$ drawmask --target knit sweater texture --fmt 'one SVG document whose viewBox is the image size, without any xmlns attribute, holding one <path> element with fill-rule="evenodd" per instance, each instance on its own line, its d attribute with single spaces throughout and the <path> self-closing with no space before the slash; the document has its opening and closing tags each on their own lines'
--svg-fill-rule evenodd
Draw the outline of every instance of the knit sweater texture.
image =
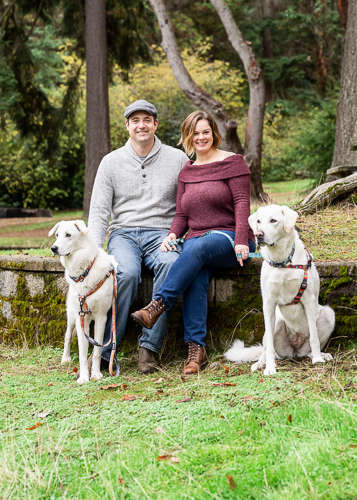
<svg viewBox="0 0 357 500">
<path fill-rule="evenodd" d="M 248 238 L 254 241 L 254 235 L 248 224 L 248 218 L 250 214 L 250 171 L 241 155 L 232 155 L 224 160 L 202 165 L 193 165 L 193 161 L 188 161 L 179 175 L 176 203 L 176 213 L 169 233 L 175 233 L 177 237 L 181 237 L 189 229 L 186 239 L 199 236 L 210 230 L 229 230 L 235 232 L 235 245 L 239 244 L 248 245 Z"/>
<path fill-rule="evenodd" d="M 159 229 L 169 229 L 171 223 L 175 213 L 175 205 L 178 177 L 188 158 L 182 151 L 163 144 L 155 135 L 154 146 L 146 158 L 142 161 L 132 147 L 130 138 L 124 146 L 112 152 L 104 157 L 99 166 L 92 191 L 88 226 L 98 246 L 103 247 L 108 226 L 110 233 L 119 228 L 133 228 L 137 227 Z M 112 220 L 109 224 L 110 216 Z"/>
</svg>

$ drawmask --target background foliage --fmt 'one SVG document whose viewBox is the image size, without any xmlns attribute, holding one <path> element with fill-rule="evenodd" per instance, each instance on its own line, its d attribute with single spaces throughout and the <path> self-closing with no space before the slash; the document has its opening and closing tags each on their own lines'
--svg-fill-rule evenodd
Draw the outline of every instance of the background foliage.
<svg viewBox="0 0 357 500">
<path fill-rule="evenodd" d="M 85 156 L 85 103 L 84 0 L 18 0 L 10 9 L 4 5 L 0 9 L 0 206 L 48 207 L 60 209 L 82 207 Z M 250 41 L 259 59 L 266 81 L 268 98 L 265 121 L 262 166 L 263 182 L 294 179 L 297 171 L 319 183 L 331 163 L 334 141 L 342 32 L 334 1 L 310 0 L 276 0 L 267 14 L 264 0 L 227 0 L 245 38 Z M 180 90 L 161 47 L 159 31 L 152 13 L 144 0 L 107 0 L 108 45 L 109 51 L 111 140 L 113 149 L 121 147 L 128 138 L 123 116 L 124 109 L 129 102 L 139 98 L 144 98 L 155 103 L 159 111 L 159 138 L 168 144 L 176 147 L 181 122 L 194 108 Z M 166 0 L 186 65 L 197 83 L 225 105 L 230 117 L 237 120 L 240 137 L 244 138 L 244 125 L 248 102 L 248 88 L 241 62 L 227 40 L 226 33 L 209 1 Z"/>
</svg>

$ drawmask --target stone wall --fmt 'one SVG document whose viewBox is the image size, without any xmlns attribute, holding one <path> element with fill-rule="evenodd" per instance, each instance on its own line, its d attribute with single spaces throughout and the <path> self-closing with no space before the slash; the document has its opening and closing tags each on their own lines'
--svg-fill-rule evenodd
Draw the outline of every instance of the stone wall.
<svg viewBox="0 0 357 500">
<path fill-rule="evenodd" d="M 21 346 L 25 342 L 30 346 L 45 344 L 62 346 L 66 324 L 65 301 L 67 286 L 64 276 L 63 269 L 58 257 L 10 256 L 0 256 L 0 341 Z M 260 289 L 260 274 L 261 260 L 250 261 L 242 268 L 238 267 L 217 271 L 210 284 L 208 295 L 209 304 L 208 325 L 208 346 L 212 348 L 225 349 L 235 337 L 250 343 L 260 342 L 264 331 L 264 327 Z M 316 263 L 321 279 L 320 303 L 332 305 L 336 314 L 336 327 L 334 336 L 339 338 L 342 343 L 349 339 L 357 339 L 357 262 L 352 262 Z M 183 327 L 180 302 L 178 302 L 170 324 L 164 348 L 171 352 L 182 347 Z M 152 288 L 152 276 L 145 272 L 133 309 L 146 304 L 151 300 Z M 129 318 L 126 335 L 121 347 L 124 352 L 129 352 L 136 344 L 141 329 Z"/>
</svg>

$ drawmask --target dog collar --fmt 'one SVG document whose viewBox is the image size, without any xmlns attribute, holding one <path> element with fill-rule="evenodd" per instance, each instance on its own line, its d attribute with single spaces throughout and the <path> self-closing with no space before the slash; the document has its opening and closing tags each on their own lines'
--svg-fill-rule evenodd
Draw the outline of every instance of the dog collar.
<svg viewBox="0 0 357 500">
<path fill-rule="evenodd" d="M 95 261 L 95 257 L 94 260 L 92 262 L 82 274 L 78 277 L 74 277 L 70 276 L 70 277 L 75 283 L 82 282 L 88 274 L 92 267 Z"/>
<path fill-rule="evenodd" d="M 294 240 L 293 245 L 291 251 L 289 255 L 285 261 L 281 262 L 275 262 L 271 260 L 268 262 L 270 266 L 272 266 L 278 268 L 285 268 L 287 267 L 289 263 L 291 263 L 293 256 L 295 252 L 295 242 Z"/>
</svg>

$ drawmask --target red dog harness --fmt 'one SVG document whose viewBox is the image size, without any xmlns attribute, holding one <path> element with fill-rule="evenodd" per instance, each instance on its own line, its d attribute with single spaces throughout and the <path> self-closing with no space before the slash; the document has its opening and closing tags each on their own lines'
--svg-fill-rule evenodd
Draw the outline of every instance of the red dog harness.
<svg viewBox="0 0 357 500">
<path fill-rule="evenodd" d="M 295 252 L 295 241 L 294 243 L 290 254 L 287 259 L 283 262 L 277 263 L 273 261 L 267 261 L 269 265 L 278 268 L 284 268 L 293 269 L 304 270 L 304 276 L 298 292 L 292 302 L 285 304 L 285 306 L 293 305 L 298 304 L 303 294 L 307 287 L 308 282 L 308 270 L 312 265 L 312 260 L 313 258 L 306 247 L 305 248 L 307 255 L 308 263 L 305 265 L 294 265 L 290 263 Z"/>
<path fill-rule="evenodd" d="M 111 354 L 109 364 L 109 369 L 111 376 L 119 376 L 120 372 L 120 367 L 117 360 L 116 349 L 116 308 L 117 284 L 115 271 L 112 265 L 106 276 L 94 287 L 85 295 L 78 295 L 79 302 L 81 310 L 79 312 L 82 331 L 87 340 L 94 346 L 100 347 L 104 347 L 112 343 Z M 84 322 L 84 318 L 86 314 L 90 314 L 91 312 L 86 301 L 86 298 L 94 294 L 103 285 L 111 274 L 113 277 L 113 290 L 112 315 L 111 336 L 109 340 L 105 345 L 101 345 L 85 333 Z M 95 258 L 93 261 L 83 274 L 77 278 L 71 278 L 76 282 L 81 281 L 81 283 L 88 274 L 94 263 Z M 114 374 L 113 366 L 113 362 L 115 362 L 116 367 L 116 371 Z"/>
</svg>

